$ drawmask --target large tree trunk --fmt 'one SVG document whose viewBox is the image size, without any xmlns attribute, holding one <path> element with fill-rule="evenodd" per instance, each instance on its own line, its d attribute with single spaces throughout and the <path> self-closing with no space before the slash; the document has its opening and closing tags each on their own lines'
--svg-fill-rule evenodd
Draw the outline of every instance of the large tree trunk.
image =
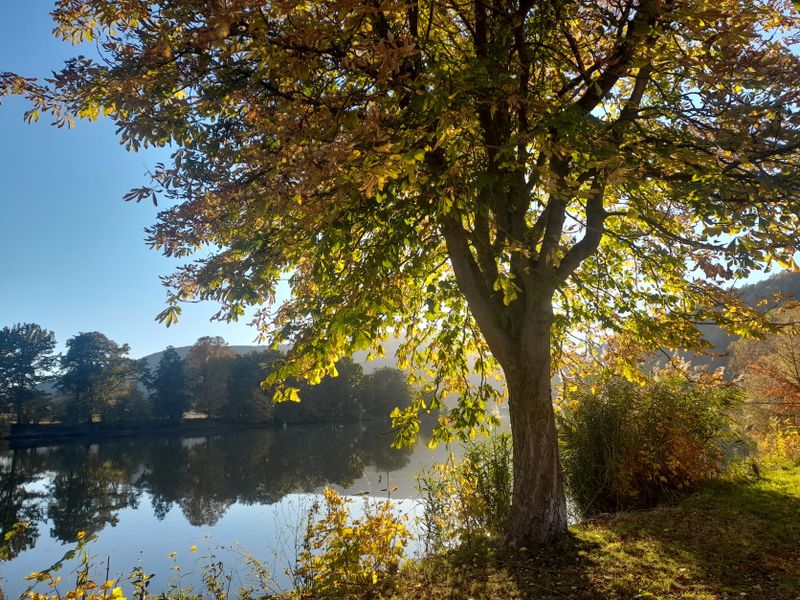
<svg viewBox="0 0 800 600">
<path fill-rule="evenodd" d="M 517 350 L 504 367 L 508 387 L 513 445 L 513 493 L 511 514 L 507 532 L 507 542 L 514 547 L 528 547 L 550 543 L 566 534 L 567 530 L 566 506 L 551 393 L 550 355 L 552 311 L 549 305 L 528 316 Z"/>
<path fill-rule="evenodd" d="M 519 280 L 524 282 L 525 295 L 504 312 L 488 288 L 486 277 L 480 270 L 469 244 L 467 234 L 459 219 L 443 220 L 442 229 L 458 284 L 463 293 L 491 351 L 504 370 L 509 397 L 513 448 L 513 472 L 514 478 L 511 514 L 507 532 L 507 542 L 514 547 L 526 547 L 549 543 L 565 535 L 567 530 L 566 505 L 558 452 L 558 444 L 550 388 L 551 359 L 550 355 L 553 314 L 554 272 L 545 277 L 540 274 L 525 274 L 525 268 L 518 268 Z"/>
</svg>

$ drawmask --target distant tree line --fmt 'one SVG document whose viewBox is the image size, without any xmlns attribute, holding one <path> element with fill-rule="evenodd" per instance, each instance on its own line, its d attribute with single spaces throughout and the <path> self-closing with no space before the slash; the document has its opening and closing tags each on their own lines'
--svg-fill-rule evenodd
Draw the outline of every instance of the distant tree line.
<svg viewBox="0 0 800 600">
<path fill-rule="evenodd" d="M 410 462 L 413 448 L 391 448 L 392 433 L 386 428 L 364 423 L 291 428 L 268 431 L 249 431 L 195 438 L 189 443 L 177 436 L 141 439 L 121 438 L 94 445 L 94 451 L 88 452 L 82 443 L 34 449 L 26 448 L 11 450 L 0 464 L 0 539 L 18 523 L 25 522 L 28 526 L 12 539 L 12 557 L 35 545 L 41 528 L 49 524 L 50 536 L 64 543 L 74 543 L 78 532 L 97 533 L 108 524 L 117 524 L 119 510 L 137 506 L 146 495 L 156 518 L 162 521 L 173 508 L 182 512 L 189 523 L 198 526 L 215 525 L 233 503 L 270 504 L 278 502 L 287 494 L 298 491 L 311 492 L 325 485 L 348 487 L 365 475 L 365 469 L 384 473 L 399 470 Z M 378 496 L 388 493 L 387 474 L 366 489 Z"/>
<path fill-rule="evenodd" d="M 56 342 L 54 334 L 38 325 L 27 323 L 0 328 L 0 410 L 17 423 L 59 422 L 68 424 L 107 423 L 129 423 L 153 420 L 178 422 L 187 417 L 263 423 L 329 422 L 386 419 L 394 407 L 405 408 L 412 400 L 406 376 L 396 368 L 383 368 L 368 374 L 349 357 L 337 362 L 338 377 L 326 377 L 315 386 L 299 383 L 301 402 L 272 403 L 272 389 L 262 387 L 263 380 L 285 357 L 281 351 L 267 350 L 238 355 L 221 337 L 200 337 L 184 357 L 171 346 L 161 353 L 158 363 L 151 369 L 144 359 L 136 360 L 129 357 L 129 345 L 115 343 L 100 332 L 79 333 L 66 342 L 66 352 L 60 355 L 55 352 Z"/>
</svg>

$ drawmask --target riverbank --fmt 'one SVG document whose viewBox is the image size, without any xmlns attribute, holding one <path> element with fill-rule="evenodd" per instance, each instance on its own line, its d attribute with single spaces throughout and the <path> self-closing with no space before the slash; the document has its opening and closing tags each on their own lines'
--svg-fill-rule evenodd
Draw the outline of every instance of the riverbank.
<svg viewBox="0 0 800 600">
<path fill-rule="evenodd" d="M 121 424 L 99 422 L 90 424 L 70 425 L 57 423 L 51 424 L 12 424 L 5 433 L 5 441 L 9 442 L 12 448 L 32 447 L 49 443 L 65 443 L 73 440 L 79 442 L 92 441 L 125 437 L 153 435 L 177 435 L 206 434 L 240 429 L 261 428 L 275 428 L 273 422 L 263 423 L 248 423 L 209 419 L 194 419 L 177 423 L 166 421 L 145 421 Z"/>
<path fill-rule="evenodd" d="M 284 429 L 288 427 L 298 427 L 324 425 L 339 426 L 351 425 L 353 422 L 341 421 L 301 421 L 289 423 L 271 421 L 263 422 L 251 422 L 204 418 L 182 420 L 181 422 L 159 421 L 143 421 L 127 423 L 108 423 L 98 422 L 90 424 L 70 425 L 58 423 L 38 424 L 11 424 L 0 430 L 0 442 L 6 443 L 12 448 L 31 448 L 44 445 L 55 444 L 82 443 L 133 437 L 162 436 L 182 436 L 205 435 L 252 429 Z M 364 425 L 376 424 L 379 420 L 361 420 L 354 423 Z"/>
<path fill-rule="evenodd" d="M 521 552 L 509 557 L 490 548 L 479 548 L 412 563 L 381 597 L 402 600 L 593 599 L 651 598 L 704 600 L 730 598 L 797 600 L 800 596 L 800 468 L 767 472 L 760 481 L 716 485 L 673 506 L 597 518 L 572 527 L 570 538 L 553 550 Z M 372 591 L 363 598 L 374 598 Z"/>
<path fill-rule="evenodd" d="M 571 527 L 569 538 L 554 548 L 518 552 L 510 555 L 487 544 L 408 563 L 395 578 L 382 589 L 371 588 L 347 597 L 351 600 L 436 600 L 631 599 L 635 598 L 705 600 L 732 598 L 754 598 L 766 600 L 797 600 L 800 589 L 800 467 L 766 472 L 760 480 L 716 484 L 678 503 L 649 510 L 598 517 Z M 203 580 L 209 587 L 179 594 L 167 592 L 165 598 L 190 598 L 194 600 L 213 600 L 215 584 L 229 582 L 221 570 L 212 580 Z M 314 596 L 292 592 L 277 596 L 282 600 L 313 600 Z M 123 576 L 120 591 L 130 598 L 138 596 Z M 263 597 L 264 589 L 255 596 Z"/>
</svg>

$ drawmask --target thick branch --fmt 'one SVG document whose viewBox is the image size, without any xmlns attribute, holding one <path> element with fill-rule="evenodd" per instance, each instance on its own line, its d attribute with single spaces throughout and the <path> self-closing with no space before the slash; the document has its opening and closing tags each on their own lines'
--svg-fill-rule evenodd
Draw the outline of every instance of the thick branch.
<svg viewBox="0 0 800 600">
<path fill-rule="evenodd" d="M 487 285 L 485 277 L 475 260 L 469 247 L 467 234 L 457 217 L 451 213 L 442 218 L 442 232 L 446 242 L 448 253 L 459 287 L 467 300 L 472 313 L 486 340 L 493 354 L 502 362 L 510 356 L 510 346 L 501 310 L 493 300 L 491 288 Z"/>
<path fill-rule="evenodd" d="M 495 251 L 492 247 L 490 236 L 489 207 L 487 202 L 482 200 L 484 196 L 491 195 L 488 190 L 482 189 L 479 194 L 478 204 L 475 211 L 473 231 L 469 234 L 476 252 L 478 263 L 488 285 L 493 285 L 498 276 L 497 265 L 495 259 Z"/>
<path fill-rule="evenodd" d="M 563 281 L 573 273 L 583 261 L 594 253 L 598 248 L 604 233 L 604 225 L 607 214 L 603 206 L 605 182 L 599 174 L 594 180 L 590 189 L 590 195 L 587 200 L 586 211 L 586 230 L 583 238 L 567 251 L 556 271 L 557 280 Z"/>
<path fill-rule="evenodd" d="M 554 266 L 561 240 L 566 213 L 569 191 L 565 189 L 559 189 L 551 195 L 541 215 L 543 232 L 541 249 L 538 260 L 538 267 L 540 272 L 544 272 L 549 267 Z M 552 159 L 553 171 L 557 176 L 561 186 L 565 185 L 565 179 L 569 169 L 568 159 L 557 159 Z M 541 225 L 537 223 L 533 229 L 538 229 Z"/>
<path fill-rule="evenodd" d="M 641 103 L 652 73 L 652 65 L 648 64 L 640 69 L 636 76 L 634 86 L 631 95 L 622 110 L 615 124 L 623 128 L 636 119 Z"/>
<path fill-rule="evenodd" d="M 648 41 L 660 14 L 658 0 L 644 0 L 628 26 L 628 32 L 616 47 L 607 61 L 608 66 L 592 83 L 581 97 L 575 103 L 578 108 L 587 113 L 591 112 L 606 96 L 622 77 L 628 72 L 638 49 Z"/>
</svg>

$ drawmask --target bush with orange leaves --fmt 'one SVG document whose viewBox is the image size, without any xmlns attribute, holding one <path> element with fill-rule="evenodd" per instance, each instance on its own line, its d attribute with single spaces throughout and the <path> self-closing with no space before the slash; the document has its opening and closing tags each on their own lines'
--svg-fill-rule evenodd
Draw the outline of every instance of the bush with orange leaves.
<svg viewBox="0 0 800 600">
<path fill-rule="evenodd" d="M 771 314 L 776 330 L 757 339 L 744 339 L 734 342 L 731 346 L 733 354 L 731 370 L 738 378 L 746 393 L 748 431 L 757 442 L 760 462 L 767 467 L 788 466 L 800 463 L 800 303 L 795 301 L 785 303 Z"/>
</svg>

